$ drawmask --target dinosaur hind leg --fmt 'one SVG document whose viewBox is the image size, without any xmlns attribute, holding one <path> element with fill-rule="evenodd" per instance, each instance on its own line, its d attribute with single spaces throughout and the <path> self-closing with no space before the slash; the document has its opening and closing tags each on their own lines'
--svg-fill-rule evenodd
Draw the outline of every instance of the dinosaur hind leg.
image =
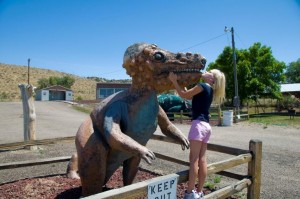
<svg viewBox="0 0 300 199">
<path fill-rule="evenodd" d="M 103 186 L 105 184 L 107 160 L 107 156 L 108 152 L 101 141 L 93 133 L 85 145 L 84 150 L 78 150 L 79 154 L 78 155 L 78 161 L 79 173 L 81 181 L 82 189 L 82 194 L 84 197 L 87 196 L 102 192 Z"/>
<path fill-rule="evenodd" d="M 133 156 L 132 158 L 128 159 L 123 162 L 123 180 L 124 186 L 132 184 L 133 181 L 138 171 L 138 167 L 140 163 L 141 159 L 141 158 L 137 156 Z"/>
</svg>

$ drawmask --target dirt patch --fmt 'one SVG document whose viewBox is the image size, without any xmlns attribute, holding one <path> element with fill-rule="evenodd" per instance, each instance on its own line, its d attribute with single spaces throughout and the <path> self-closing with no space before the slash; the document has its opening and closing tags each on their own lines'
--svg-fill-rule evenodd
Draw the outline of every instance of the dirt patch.
<svg viewBox="0 0 300 199">
<path fill-rule="evenodd" d="M 24 179 L 13 182 L 0 185 L 0 190 L 1 194 L 0 198 L 7 199 L 19 198 L 30 199 L 40 199 L 44 198 L 49 199 L 71 199 L 80 198 L 81 194 L 81 185 L 80 180 L 67 178 L 66 176 L 62 175 L 57 175 L 55 176 L 51 176 L 32 178 Z M 118 169 L 114 174 L 106 185 L 105 190 L 109 190 L 118 188 L 123 187 L 122 176 L 122 169 Z M 160 176 L 160 175 L 140 168 L 135 179 L 135 183 L 143 181 L 154 178 Z M 187 183 L 182 183 L 177 185 L 177 199 L 183 198 L 184 191 L 187 187 Z M 206 194 L 210 193 L 215 190 L 204 189 Z M 138 199 L 146 199 L 147 197 L 145 194 L 144 196 L 138 197 Z M 236 199 L 236 197 L 230 197 L 227 199 Z"/>
</svg>

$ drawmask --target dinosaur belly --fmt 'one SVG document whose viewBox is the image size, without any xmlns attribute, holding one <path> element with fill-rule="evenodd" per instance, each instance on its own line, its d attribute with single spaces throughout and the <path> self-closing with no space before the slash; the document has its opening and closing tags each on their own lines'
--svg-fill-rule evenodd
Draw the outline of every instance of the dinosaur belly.
<svg viewBox="0 0 300 199">
<path fill-rule="evenodd" d="M 157 124 L 158 104 L 156 100 L 156 95 L 147 100 L 142 104 L 136 105 L 137 106 L 132 106 L 128 108 L 128 118 L 123 121 L 127 121 L 125 127 L 122 132 L 140 144 L 145 146 L 156 130 L 157 128 Z M 120 151 L 111 149 L 108 161 L 109 169 L 113 170 L 118 168 L 125 160 L 130 158 L 133 156 L 125 152 Z"/>
<path fill-rule="evenodd" d="M 147 145 L 146 144 L 156 130 L 157 126 L 158 102 L 157 104 L 156 98 L 155 100 L 150 99 L 143 104 L 138 107 L 136 111 L 130 111 L 134 114 L 131 114 L 129 120 L 126 132 L 125 133 L 139 143 L 143 145 Z"/>
</svg>

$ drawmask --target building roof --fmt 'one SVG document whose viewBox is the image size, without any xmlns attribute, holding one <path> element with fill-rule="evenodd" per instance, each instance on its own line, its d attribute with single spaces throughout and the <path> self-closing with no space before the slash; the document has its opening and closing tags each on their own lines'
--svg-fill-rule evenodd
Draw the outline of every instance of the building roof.
<svg viewBox="0 0 300 199">
<path fill-rule="evenodd" d="M 40 90 L 44 90 L 59 91 L 72 91 L 72 90 L 59 85 L 53 85 L 55 86 L 50 86 L 42 89 Z"/>
<path fill-rule="evenodd" d="M 294 83 L 292 84 L 281 84 L 281 91 L 282 93 L 287 92 L 300 92 L 300 83 Z"/>
</svg>

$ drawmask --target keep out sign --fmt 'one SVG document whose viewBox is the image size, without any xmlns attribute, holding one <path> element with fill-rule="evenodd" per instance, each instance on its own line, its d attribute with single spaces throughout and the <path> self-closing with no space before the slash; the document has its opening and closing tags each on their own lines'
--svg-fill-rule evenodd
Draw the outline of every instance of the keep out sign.
<svg viewBox="0 0 300 199">
<path fill-rule="evenodd" d="M 159 177 L 154 179 L 154 181 L 148 185 L 148 199 L 176 199 L 177 187 L 177 181 L 178 175 L 176 174 L 169 174 L 171 175 L 163 176 Z"/>
</svg>

